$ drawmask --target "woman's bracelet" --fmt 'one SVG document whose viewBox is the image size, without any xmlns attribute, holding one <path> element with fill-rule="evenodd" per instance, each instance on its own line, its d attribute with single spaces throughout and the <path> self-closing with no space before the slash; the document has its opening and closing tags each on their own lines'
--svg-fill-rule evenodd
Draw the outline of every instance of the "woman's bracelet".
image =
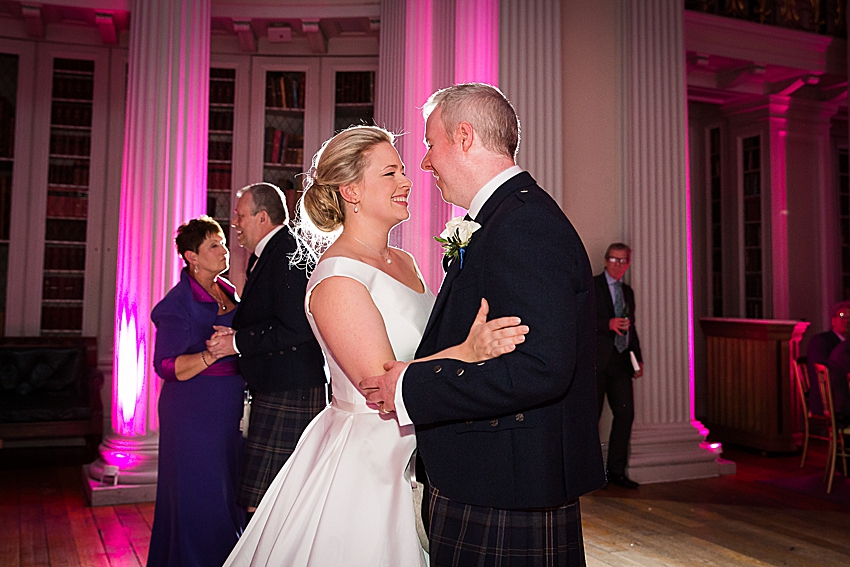
<svg viewBox="0 0 850 567">
<path fill-rule="evenodd" d="M 205 356 L 205 351 L 201 351 L 201 354 L 202 360 L 206 367 L 209 367 L 210 365 L 211 364 L 207 362 Z"/>
</svg>

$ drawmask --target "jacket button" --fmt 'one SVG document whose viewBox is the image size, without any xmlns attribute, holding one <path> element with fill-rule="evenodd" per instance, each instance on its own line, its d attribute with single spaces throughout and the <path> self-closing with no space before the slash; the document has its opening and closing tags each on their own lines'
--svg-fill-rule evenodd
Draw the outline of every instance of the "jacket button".
<svg viewBox="0 0 850 567">
<path fill-rule="evenodd" d="M 464 423 L 468 424 L 472 424 L 473 422 L 472 420 L 468 420 Z"/>
<path fill-rule="evenodd" d="M 499 419 L 494 419 L 490 421 L 490 425 L 493 427 L 499 426 L 498 425 L 499 421 L 497 420 Z"/>
<path fill-rule="evenodd" d="M 253 335 L 254 337 L 255 333 L 254 331 L 250 331 L 249 335 L 250 334 L 252 337 Z"/>
<path fill-rule="evenodd" d="M 297 351 L 297 347 L 296 346 L 292 346 L 291 349 L 293 351 Z"/>
<path fill-rule="evenodd" d="M 434 373 L 438 373 L 441 372 L 442 368 L 440 365 L 435 365 L 433 369 Z"/>
<path fill-rule="evenodd" d="M 282 350 L 278 352 L 280 353 L 279 354 L 283 355 L 284 353 L 284 351 Z"/>
<path fill-rule="evenodd" d="M 460 368 L 461 369 L 458 369 L 456 373 L 458 377 L 459 376 L 462 376 L 464 373 L 464 369 Z"/>
<path fill-rule="evenodd" d="M 524 421 L 524 416 L 522 413 L 518 413 L 517 415 L 516 413 L 515 419 L 517 422 L 521 422 Z"/>
</svg>

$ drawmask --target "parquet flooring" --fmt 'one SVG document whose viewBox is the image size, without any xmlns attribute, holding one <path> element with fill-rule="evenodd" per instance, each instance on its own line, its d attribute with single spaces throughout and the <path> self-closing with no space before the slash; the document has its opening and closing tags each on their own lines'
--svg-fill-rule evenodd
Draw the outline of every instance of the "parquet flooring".
<svg viewBox="0 0 850 567">
<path fill-rule="evenodd" d="M 823 447 L 816 447 L 805 468 L 799 469 L 799 456 L 768 457 L 727 448 L 725 457 L 738 463 L 738 474 L 719 478 L 642 486 L 634 492 L 611 486 L 581 499 L 587 566 L 754 566 L 845 567 L 850 565 L 850 506 L 770 486 L 759 480 L 820 473 L 825 459 Z M 86 505 L 79 477 L 81 465 L 91 460 L 90 456 L 54 449 L 35 457 L 23 450 L 0 449 L 0 567 L 60 566 L 79 567 L 145 566 L 154 506 L 150 503 L 91 508 Z M 850 483 L 839 476 L 835 481 Z"/>
</svg>

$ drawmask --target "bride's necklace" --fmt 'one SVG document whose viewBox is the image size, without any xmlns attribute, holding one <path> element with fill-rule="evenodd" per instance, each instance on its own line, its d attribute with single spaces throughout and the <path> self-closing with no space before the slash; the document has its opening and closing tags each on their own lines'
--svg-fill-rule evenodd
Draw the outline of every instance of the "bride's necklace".
<svg viewBox="0 0 850 567">
<path fill-rule="evenodd" d="M 350 234 L 343 232 L 342 234 L 351 238 L 352 238 L 373 252 L 386 261 L 387 264 L 392 264 L 392 260 L 389 256 L 389 251 L 387 251 L 387 255 L 385 256 L 361 240 L 354 236 Z"/>
</svg>

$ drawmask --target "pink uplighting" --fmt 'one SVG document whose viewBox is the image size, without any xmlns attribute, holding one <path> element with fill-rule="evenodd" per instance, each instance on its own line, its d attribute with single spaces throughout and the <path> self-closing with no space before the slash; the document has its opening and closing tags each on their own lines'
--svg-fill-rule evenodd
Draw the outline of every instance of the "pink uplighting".
<svg viewBox="0 0 850 567">
<path fill-rule="evenodd" d="M 120 470 L 125 471 L 133 468 L 144 460 L 137 455 L 129 452 L 111 451 L 105 451 L 103 454 L 103 458 L 106 464 L 118 466 Z"/>
<path fill-rule="evenodd" d="M 116 319 L 116 349 L 115 366 L 118 379 L 114 381 L 113 405 L 116 409 L 113 413 L 113 429 L 123 436 L 145 435 L 144 409 L 137 406 L 145 403 L 143 393 L 145 382 L 145 371 L 147 342 L 144 332 L 140 328 L 137 304 L 124 295 L 118 303 L 119 315 Z M 138 415 L 142 419 L 136 419 Z"/>
</svg>

